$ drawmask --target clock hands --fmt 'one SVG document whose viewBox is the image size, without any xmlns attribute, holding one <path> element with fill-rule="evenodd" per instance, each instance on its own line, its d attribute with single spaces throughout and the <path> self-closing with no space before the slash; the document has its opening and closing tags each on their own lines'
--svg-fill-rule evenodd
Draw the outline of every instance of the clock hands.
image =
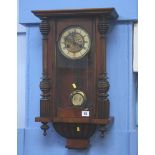
<svg viewBox="0 0 155 155">
<path fill-rule="evenodd" d="M 80 51 L 83 47 L 83 41 L 82 37 L 79 33 L 75 32 L 71 32 L 68 36 L 66 36 L 65 40 L 66 44 L 66 48 L 71 49 L 73 49 L 70 51 L 75 52 Z"/>
<path fill-rule="evenodd" d="M 76 60 L 74 59 L 79 59 L 83 57 L 89 52 L 90 46 L 90 39 L 89 35 L 84 29 L 77 27 L 72 27 L 74 28 L 69 28 L 62 33 L 60 37 L 59 46 L 59 48 L 61 52 L 66 58 L 72 59 Z"/>
</svg>

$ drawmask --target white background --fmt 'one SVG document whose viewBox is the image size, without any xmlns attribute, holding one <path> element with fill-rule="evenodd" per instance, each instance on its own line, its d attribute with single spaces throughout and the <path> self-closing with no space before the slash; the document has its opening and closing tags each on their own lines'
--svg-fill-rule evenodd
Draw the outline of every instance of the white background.
<svg viewBox="0 0 155 155">
<path fill-rule="evenodd" d="M 138 23 L 135 23 L 134 26 L 134 33 L 133 37 L 134 35 L 133 44 L 133 70 L 134 72 L 138 72 Z"/>
</svg>

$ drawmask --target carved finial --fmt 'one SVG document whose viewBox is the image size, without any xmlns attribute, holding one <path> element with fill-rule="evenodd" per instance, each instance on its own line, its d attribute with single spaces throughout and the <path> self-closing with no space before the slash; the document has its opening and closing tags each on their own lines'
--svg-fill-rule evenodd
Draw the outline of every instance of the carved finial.
<svg viewBox="0 0 155 155">
<path fill-rule="evenodd" d="M 41 96 L 43 97 L 41 98 L 45 100 L 49 98 L 50 94 L 49 95 L 50 91 L 50 82 L 48 78 L 45 74 L 43 74 L 42 81 L 40 83 L 40 88 L 42 92 Z"/>
<path fill-rule="evenodd" d="M 109 28 L 109 22 L 105 17 L 101 17 L 99 20 L 98 28 L 100 33 L 102 37 L 105 37 L 107 32 Z"/>
<path fill-rule="evenodd" d="M 105 131 L 106 133 L 107 129 L 105 125 L 102 125 L 99 127 L 100 135 L 102 138 L 105 136 Z"/>
<path fill-rule="evenodd" d="M 109 94 L 108 96 L 108 92 L 110 85 L 107 79 L 108 79 L 106 75 L 106 73 L 102 73 L 99 75 L 98 82 L 98 86 L 97 84 L 98 90 L 98 101 L 100 110 L 99 111 L 99 118 L 108 118 L 109 116 L 109 106 L 110 102 L 108 98 Z"/>
<path fill-rule="evenodd" d="M 98 86 L 98 90 L 99 94 L 98 95 L 103 97 L 106 98 L 108 97 L 108 94 L 107 93 L 109 89 L 110 85 L 107 79 L 108 79 L 106 75 L 106 73 L 102 73 L 99 75 Z"/>
<path fill-rule="evenodd" d="M 46 37 L 48 35 L 50 28 L 48 21 L 45 19 L 44 18 L 40 24 L 40 32 L 42 33 L 43 37 Z"/>
<path fill-rule="evenodd" d="M 108 79 L 106 75 L 106 73 L 101 73 L 99 76 L 98 87 L 99 91 L 101 89 L 103 93 L 107 93 L 109 89 L 110 85 L 107 79 Z"/>
<path fill-rule="evenodd" d="M 41 128 L 43 131 L 43 135 L 46 136 L 47 134 L 47 130 L 49 129 L 49 125 L 48 127 L 47 122 L 42 122 Z"/>
</svg>

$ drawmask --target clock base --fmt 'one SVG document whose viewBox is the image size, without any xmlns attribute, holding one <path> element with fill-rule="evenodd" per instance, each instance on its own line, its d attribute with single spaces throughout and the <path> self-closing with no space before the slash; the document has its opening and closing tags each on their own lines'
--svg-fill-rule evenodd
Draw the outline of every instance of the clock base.
<svg viewBox="0 0 155 155">
<path fill-rule="evenodd" d="M 89 139 L 67 139 L 67 141 L 66 148 L 71 149 L 86 149 L 89 145 Z"/>
</svg>

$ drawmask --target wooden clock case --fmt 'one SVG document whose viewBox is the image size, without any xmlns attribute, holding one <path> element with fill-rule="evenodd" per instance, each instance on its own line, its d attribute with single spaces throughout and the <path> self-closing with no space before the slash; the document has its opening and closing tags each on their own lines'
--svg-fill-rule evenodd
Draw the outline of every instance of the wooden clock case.
<svg viewBox="0 0 155 155">
<path fill-rule="evenodd" d="M 43 66 L 42 79 L 40 83 L 40 88 L 42 92 L 40 102 L 40 116 L 35 118 L 35 122 L 41 122 L 44 124 L 40 127 L 44 130 L 44 135 L 47 135 L 46 130 L 49 128 L 47 124 L 52 122 L 55 129 L 58 133 L 67 139 L 66 148 L 82 149 L 87 148 L 89 144 L 89 138 L 93 135 L 98 125 L 102 134 L 104 133 L 107 125 L 112 123 L 114 118 L 109 116 L 110 104 L 108 97 L 109 83 L 107 79 L 106 66 L 106 35 L 111 21 L 115 20 L 118 16 L 114 8 L 101 8 L 99 9 L 90 9 L 68 10 L 38 10 L 32 11 L 35 15 L 41 19 L 40 27 L 40 31 L 42 35 L 43 48 L 42 50 L 43 58 L 42 62 Z M 85 57 L 80 60 L 75 61 L 67 59 L 60 53 L 58 46 L 58 41 L 59 37 L 63 30 L 70 26 L 79 26 L 85 29 L 89 33 L 91 40 L 91 47 L 89 53 Z M 74 90 L 71 86 L 75 79 L 76 71 L 80 75 L 81 87 L 87 95 L 87 104 L 84 106 L 76 107 L 72 106 L 69 102 L 68 95 Z M 81 113 L 86 110 L 90 113 L 89 117 L 83 117 Z M 74 65 L 74 68 L 70 67 Z"/>
</svg>

